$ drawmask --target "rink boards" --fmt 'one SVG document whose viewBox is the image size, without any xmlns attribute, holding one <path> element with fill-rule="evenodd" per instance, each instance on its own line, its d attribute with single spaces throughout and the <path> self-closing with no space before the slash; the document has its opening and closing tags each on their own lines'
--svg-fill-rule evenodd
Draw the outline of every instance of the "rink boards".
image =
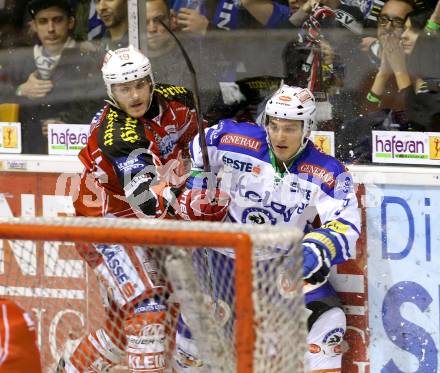
<svg viewBox="0 0 440 373">
<path fill-rule="evenodd" d="M 334 283 L 343 301 L 348 320 L 343 373 L 392 372 L 435 372 L 439 371 L 440 265 L 440 229 L 436 223 L 440 220 L 440 172 L 439 168 L 407 167 L 351 166 L 362 206 L 363 230 L 353 258 L 339 267 L 332 274 Z M 57 359 L 57 351 L 68 350 L 70 346 L 59 346 L 60 332 L 66 333 L 64 325 L 70 325 L 72 344 L 78 331 L 92 326 L 87 324 L 88 294 L 96 291 L 94 282 L 80 260 L 69 246 L 57 246 L 59 255 L 51 265 L 44 261 L 44 247 L 18 247 L 10 242 L 0 242 L 0 283 L 11 269 L 21 274 L 14 279 L 14 291 L 17 298 L 25 307 L 29 305 L 37 324 L 38 341 L 44 348 L 45 366 L 52 365 Z M 64 195 L 75 189 L 82 168 L 75 157 L 1 155 L 0 160 L 0 216 L 64 216 L 73 215 L 72 198 Z M 20 262 L 17 250 L 27 250 L 33 265 Z M 75 269 L 67 278 L 57 269 L 66 264 Z M 0 295 L 7 291 L 0 285 Z"/>
</svg>

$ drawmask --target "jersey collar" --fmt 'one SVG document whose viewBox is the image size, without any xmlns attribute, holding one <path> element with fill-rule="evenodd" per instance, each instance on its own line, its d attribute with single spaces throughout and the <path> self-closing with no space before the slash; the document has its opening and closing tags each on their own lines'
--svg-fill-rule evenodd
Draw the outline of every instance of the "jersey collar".
<svg viewBox="0 0 440 373">
<path fill-rule="evenodd" d="M 285 167 L 280 167 L 277 161 L 277 160 L 276 156 L 271 147 L 269 147 L 269 155 L 272 167 L 273 167 L 276 173 L 276 177 L 283 178 L 286 172 L 288 173 L 288 171 L 299 157 L 301 156 L 305 148 L 303 149 L 285 164 Z"/>
</svg>

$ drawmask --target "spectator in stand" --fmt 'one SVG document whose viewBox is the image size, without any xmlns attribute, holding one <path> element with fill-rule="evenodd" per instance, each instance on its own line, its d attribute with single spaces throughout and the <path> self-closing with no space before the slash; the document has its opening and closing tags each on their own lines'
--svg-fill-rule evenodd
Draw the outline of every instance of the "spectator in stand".
<svg viewBox="0 0 440 373">
<path fill-rule="evenodd" d="M 93 78 L 99 76 L 96 58 L 92 55 L 81 52 L 76 43 L 70 35 L 75 23 L 72 10 L 67 0 L 31 0 L 28 4 L 28 10 L 31 16 L 31 27 L 37 36 L 38 42 L 33 47 L 15 51 L 11 53 L 6 64 L 1 68 L 2 82 L 0 93 L 0 101 L 11 102 L 11 97 L 15 97 L 15 102 L 20 104 L 19 118 L 22 124 L 23 153 L 47 153 L 47 124 L 52 123 L 87 123 L 87 116 L 85 108 L 93 110 L 97 107 L 96 100 L 104 94 Z"/>
<path fill-rule="evenodd" d="M 179 30 L 185 32 L 203 35 L 207 33 L 210 22 L 208 18 L 208 14 L 207 5 L 205 0 L 178 0 L 174 2 L 172 14 L 177 14 L 177 25 Z"/>
<path fill-rule="evenodd" d="M 282 21 L 289 17 L 290 13 L 289 7 L 285 5 L 285 1 L 276 1 L 268 0 L 268 2 L 258 0 L 248 7 L 246 0 L 242 1 L 239 5 L 236 1 L 230 0 L 224 0 L 216 2 L 207 0 L 176 0 L 172 8 L 177 12 L 178 24 L 182 27 L 182 31 L 187 31 L 205 34 L 209 27 L 227 30 L 262 28 L 263 26 L 267 28 L 275 28 L 282 25 Z M 256 6 L 257 16 L 253 13 L 253 4 L 259 4 Z M 266 17 L 266 13 L 270 11 L 270 16 Z"/>
<path fill-rule="evenodd" d="M 378 39 L 380 43 L 380 47 L 381 63 L 367 98 L 370 103 L 376 104 L 380 103 L 380 108 L 391 109 L 395 111 L 397 115 L 405 108 L 403 94 L 400 92 L 409 85 L 410 81 L 407 73 L 402 71 L 400 66 L 394 73 L 389 63 L 388 58 L 393 51 L 399 47 L 400 38 L 404 29 L 404 26 L 407 15 L 414 9 L 410 3 L 400 0 L 390 0 L 384 6 L 378 20 Z M 394 79 L 389 79 L 394 75 Z"/>
<path fill-rule="evenodd" d="M 358 7 L 350 6 L 346 5 L 346 1 L 342 2 L 338 0 L 289 0 L 289 6 L 272 0 L 242 0 L 242 5 L 259 23 L 267 28 L 292 27 L 301 27 L 306 20 L 312 15 L 314 10 L 317 6 L 329 8 L 335 10 L 345 6 L 346 10 L 350 10 L 350 14 L 357 16 L 356 21 L 362 24 L 363 17 L 362 13 Z M 339 20 L 344 21 L 343 17 L 338 17 Z M 352 8 L 357 9 L 352 11 Z"/>
<path fill-rule="evenodd" d="M 245 1 L 238 2 L 233 0 L 223 0 L 218 2 L 214 12 L 213 21 L 214 27 L 225 30 L 246 29 L 260 29 L 264 27 L 269 28 L 279 27 L 276 22 L 272 23 L 262 22 L 251 12 Z M 287 12 L 287 17 L 290 12 L 288 8 L 282 5 L 286 1 L 273 1 L 273 5 L 269 5 L 275 7 L 273 21 L 275 21 L 279 18 L 285 18 L 278 13 L 281 12 Z M 265 3 L 265 0 L 258 0 L 258 2 Z M 269 3 L 272 3 L 272 0 L 268 0 Z"/>
<path fill-rule="evenodd" d="M 105 25 L 106 30 L 102 39 L 101 48 L 106 51 L 127 47 L 129 43 L 128 34 L 128 11 L 127 0 L 96 0 L 95 3 L 96 10 L 99 17 Z"/>
<path fill-rule="evenodd" d="M 151 60 L 159 57 L 166 56 L 170 51 L 174 51 L 176 44 L 169 32 L 158 22 L 158 18 L 165 23 L 171 30 L 176 31 L 177 27 L 177 23 L 175 15 L 169 8 L 166 0 L 146 0 L 146 11 L 147 33 L 147 50 L 148 56 Z M 158 77 L 156 71 L 154 71 L 157 80 L 161 81 L 162 77 Z M 155 66 L 156 69 L 161 66 Z"/>
<path fill-rule="evenodd" d="M 407 90 L 406 98 L 408 119 L 411 127 L 418 130 L 440 132 L 440 36 L 438 31 L 440 28 L 440 2 L 438 2 L 436 8 L 429 19 L 427 21 L 428 12 L 424 11 L 420 12 L 412 12 L 409 14 L 405 24 L 405 30 L 401 37 L 401 46 L 407 58 L 408 71 L 411 77 L 412 84 Z"/>
<path fill-rule="evenodd" d="M 184 63 L 182 54 L 175 41 L 170 34 L 157 20 L 157 17 L 173 30 L 178 30 L 178 19 L 168 6 L 166 0 L 146 0 L 147 40 L 147 55 L 152 63 L 154 76 L 158 82 L 173 81 L 177 86 L 192 87 L 191 75 Z M 209 50 L 209 59 L 216 64 L 206 63 L 207 55 L 203 53 L 205 45 L 203 40 L 189 38 L 184 40 L 185 49 L 191 59 L 197 73 L 199 86 L 203 99 L 201 103 L 204 112 L 213 99 L 213 95 L 217 88 L 217 82 L 222 79 L 223 67 L 227 66 L 228 62 L 221 54 L 210 46 L 206 46 Z M 161 85 L 157 84 L 156 89 L 161 89 Z M 177 64 L 176 61 L 182 61 Z"/>
<path fill-rule="evenodd" d="M 26 12 L 26 0 L 16 0 L 14 1 L 0 1 L 0 48 L 11 48 L 26 45 L 25 19 L 24 15 Z"/>
<path fill-rule="evenodd" d="M 386 56 L 393 47 L 399 44 L 407 15 L 414 10 L 414 4 L 409 0 L 389 0 L 385 4 L 378 18 L 378 24 L 377 35 L 379 42 L 377 54 L 381 56 L 380 65 L 377 72 L 374 67 L 373 71 L 364 70 L 364 80 L 358 87 L 358 91 L 365 97 L 361 103 L 359 110 L 359 115 L 354 115 L 342 124 L 338 129 L 336 137 L 336 153 L 338 158 L 348 162 L 363 163 L 371 163 L 371 129 L 379 130 L 407 128 L 408 124 L 405 111 L 406 102 L 404 89 L 410 84 L 408 77 L 397 70 L 395 76 L 390 68 Z"/>
<path fill-rule="evenodd" d="M 88 11 L 87 30 L 88 28 L 87 39 L 89 40 L 98 39 L 103 37 L 105 31 L 105 27 L 102 21 L 99 17 L 96 7 L 95 0 L 90 0 L 89 3 Z"/>
<path fill-rule="evenodd" d="M 272 0 L 243 0 L 242 3 L 243 7 L 263 26 L 269 28 L 274 28 L 282 25 L 283 26 L 291 27 L 292 25 L 287 22 L 290 16 L 296 13 L 299 8 L 304 5 L 307 1 L 303 0 L 295 1 L 289 0 L 289 6 L 277 2 Z M 308 17 L 306 15 L 300 23 Z"/>
<path fill-rule="evenodd" d="M 436 30 L 428 27 L 436 22 L 427 23 L 432 11 L 414 11 L 409 13 L 404 24 L 404 30 L 398 40 L 391 35 L 386 38 L 383 44 L 383 48 L 381 69 L 387 68 L 390 74 L 377 74 L 372 91 L 381 91 L 386 84 L 386 79 L 393 75 L 397 83 L 399 90 L 404 96 L 405 111 L 408 129 L 431 131 L 440 129 L 440 90 L 438 86 L 440 79 L 439 43 L 440 39 L 431 32 Z M 423 32 L 426 26 L 428 32 Z M 377 96 L 378 101 L 379 105 L 381 100 Z"/>
<path fill-rule="evenodd" d="M 226 31 L 263 29 L 264 28 L 249 12 L 243 5 L 242 1 L 232 0 L 176 0 L 173 8 L 176 12 L 179 29 L 183 31 L 205 35 L 211 30 L 222 30 Z M 268 42 L 264 43 L 258 36 L 254 39 L 246 37 L 246 40 L 242 42 L 244 35 L 242 34 L 237 38 L 235 34 L 218 37 L 213 36 L 201 41 L 201 58 L 208 59 L 211 51 L 221 51 L 229 61 L 228 66 L 220 66 L 214 62 L 218 69 L 224 71 L 224 81 L 229 82 L 255 74 L 259 74 L 263 66 L 266 72 L 273 71 L 273 67 L 259 59 L 254 58 L 256 48 L 262 48 L 262 44 L 269 47 L 264 48 L 269 55 L 273 54 L 271 49 L 275 50 L 274 43 Z M 231 43 L 240 44 L 239 48 L 230 48 Z M 209 48 L 204 46 L 203 43 L 208 44 Z M 280 64 L 275 64 L 278 70 Z M 183 1 L 186 5 L 182 6 Z M 280 0 L 280 3 L 286 1 Z"/>
<path fill-rule="evenodd" d="M 313 92 L 317 101 L 317 120 L 320 129 L 334 130 L 341 118 L 351 112 L 347 102 L 352 106 L 353 85 L 352 81 L 359 73 L 359 68 L 357 47 L 360 42 L 363 31 L 363 16 L 360 10 L 356 7 L 346 5 L 337 0 L 325 0 L 319 3 L 315 0 L 301 1 L 290 1 L 290 8 L 276 3 L 271 0 L 243 0 L 243 6 L 262 24 L 273 27 L 278 26 L 300 27 L 298 37 L 290 42 L 285 49 L 284 54 L 289 60 L 286 66 L 287 78 L 286 83 L 291 85 L 306 86 Z"/>
<path fill-rule="evenodd" d="M 378 26 L 378 18 L 382 11 L 384 4 L 387 3 L 380 0 L 347 0 L 343 3 L 349 4 L 353 3 L 354 6 L 357 2 L 365 17 L 364 26 L 375 31 Z M 377 64 L 377 68 L 380 64 L 380 60 L 379 49 L 380 43 L 375 34 L 365 35 L 362 41 L 361 46 L 362 51 L 367 52 L 370 60 L 373 64 Z M 413 8 L 421 10 L 428 9 L 433 9 L 437 0 L 414 0 L 414 4 L 410 4 Z"/>
</svg>

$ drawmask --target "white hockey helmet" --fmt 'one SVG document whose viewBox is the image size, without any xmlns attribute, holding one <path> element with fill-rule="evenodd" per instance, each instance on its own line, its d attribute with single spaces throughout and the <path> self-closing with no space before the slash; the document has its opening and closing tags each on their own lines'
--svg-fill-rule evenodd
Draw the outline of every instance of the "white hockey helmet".
<svg viewBox="0 0 440 373">
<path fill-rule="evenodd" d="M 292 120 L 298 120 L 303 121 L 303 127 L 301 144 L 302 144 L 298 152 L 304 148 L 307 142 L 307 137 L 313 128 L 314 124 L 316 108 L 315 98 L 309 89 L 292 86 L 290 86 L 283 84 L 266 103 L 265 110 L 265 124 L 267 125 L 269 117 Z"/>
<path fill-rule="evenodd" d="M 316 110 L 315 98 L 308 88 L 304 88 L 289 86 L 284 84 L 268 101 L 266 104 L 265 110 L 266 116 L 274 117 L 279 119 L 300 120 L 304 122 L 303 132 L 307 133 L 313 127 Z"/>
<path fill-rule="evenodd" d="M 124 83 L 147 77 L 151 80 L 152 85 L 151 90 L 151 95 L 153 94 L 154 86 L 154 80 L 150 60 L 138 50 L 131 45 L 126 48 L 122 48 L 112 51 L 113 50 L 108 51 L 104 58 L 102 69 L 101 69 L 104 82 L 106 86 L 108 96 L 114 104 L 117 104 L 112 93 L 111 87 L 113 84 Z"/>
</svg>

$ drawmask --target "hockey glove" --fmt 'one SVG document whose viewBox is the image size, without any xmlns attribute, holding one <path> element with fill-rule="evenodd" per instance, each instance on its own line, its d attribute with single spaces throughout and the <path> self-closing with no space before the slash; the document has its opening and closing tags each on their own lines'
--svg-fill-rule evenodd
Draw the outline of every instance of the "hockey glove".
<svg viewBox="0 0 440 373">
<path fill-rule="evenodd" d="M 327 251 L 323 248 L 313 243 L 306 242 L 302 244 L 304 261 L 303 264 L 304 277 L 305 281 L 311 284 L 317 284 L 325 282 L 329 274 L 331 264 Z"/>
<path fill-rule="evenodd" d="M 178 197 L 179 211 L 176 212 L 182 220 L 211 221 L 223 221 L 226 216 L 230 199 L 228 194 L 217 189 L 214 190 L 214 198 L 210 201 L 207 190 L 203 189 L 187 189 Z"/>
</svg>

